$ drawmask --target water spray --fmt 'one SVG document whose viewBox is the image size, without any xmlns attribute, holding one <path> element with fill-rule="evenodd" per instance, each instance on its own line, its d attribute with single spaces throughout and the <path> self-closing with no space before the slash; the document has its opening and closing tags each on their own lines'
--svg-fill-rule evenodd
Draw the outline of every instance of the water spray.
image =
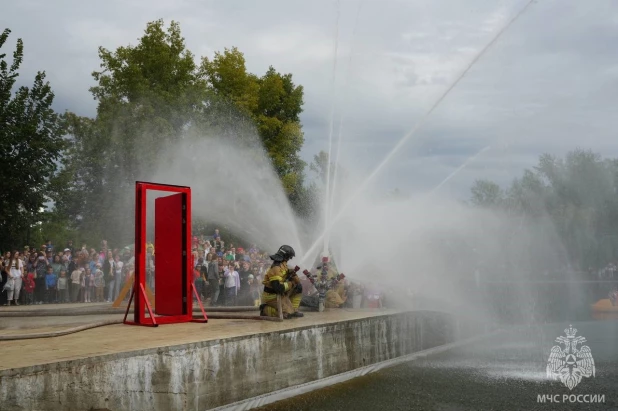
<svg viewBox="0 0 618 411">
<path fill-rule="evenodd" d="M 337 0 L 336 5 L 337 12 L 336 16 L 335 29 L 334 56 L 333 65 L 333 72 L 332 85 L 333 95 L 331 107 L 328 153 L 327 166 L 325 203 L 324 208 L 325 230 L 327 230 L 329 226 L 330 212 L 329 208 L 330 200 L 330 176 L 332 147 L 332 140 L 334 124 L 335 98 L 336 75 L 338 50 L 338 39 L 340 8 L 340 0 Z M 327 255 L 328 251 L 328 236 L 324 236 L 324 255 Z"/>
<path fill-rule="evenodd" d="M 437 185 L 431 190 L 426 195 L 425 199 L 429 198 L 435 193 L 445 184 L 458 174 L 466 167 L 480 156 L 485 152 L 491 148 L 491 146 L 486 146 L 465 161 L 455 170 L 451 173 L 445 178 Z"/>
<path fill-rule="evenodd" d="M 349 207 L 356 199 L 367 187 L 368 185 L 402 147 L 425 123 L 429 117 L 442 102 L 480 59 L 497 41 L 508 28 L 525 13 L 528 9 L 536 0 L 530 0 L 526 4 L 492 39 L 474 58 L 421 118 L 419 122 L 405 135 L 398 142 L 382 161 L 357 189 L 346 201 L 339 212 L 332 221 L 330 221 L 325 230 L 308 250 L 303 258 L 302 262 L 309 256 L 313 254 L 320 241 L 327 236 L 334 225 L 342 217 Z"/>
<path fill-rule="evenodd" d="M 317 267 L 320 271 L 320 275 L 312 275 L 308 270 L 304 270 L 303 273 L 318 292 L 318 311 L 320 312 L 324 311 L 325 306 L 326 294 L 329 290 L 333 289 L 340 281 L 344 281 L 345 277 L 345 273 L 339 273 L 337 276 L 330 280 L 328 279 L 329 263 L 329 257 L 325 256 L 322 259 L 322 265 Z"/>
<path fill-rule="evenodd" d="M 335 167 L 333 177 L 333 186 L 331 192 L 331 199 L 329 207 L 329 211 L 334 210 L 334 201 L 336 189 L 338 172 L 339 168 L 338 166 L 340 158 L 342 137 L 343 133 L 343 124 L 344 120 L 343 109 L 339 114 L 337 146 L 336 151 Z M 346 75 L 344 77 L 343 94 L 345 95 L 348 88 L 349 79 L 351 70 L 354 51 L 355 42 L 353 42 L 350 51 L 349 60 L 348 58 Z M 353 39 L 356 38 L 356 34 L 360 15 L 364 1 L 361 1 L 357 10 L 352 36 Z"/>
<path fill-rule="evenodd" d="M 455 170 L 451 173 L 436 186 L 427 194 L 430 196 L 438 190 L 445 184 L 454 177 L 466 167 L 471 163 L 477 159 L 480 155 L 491 148 L 491 146 L 486 146 L 479 151 L 471 157 L 470 157 Z"/>
</svg>

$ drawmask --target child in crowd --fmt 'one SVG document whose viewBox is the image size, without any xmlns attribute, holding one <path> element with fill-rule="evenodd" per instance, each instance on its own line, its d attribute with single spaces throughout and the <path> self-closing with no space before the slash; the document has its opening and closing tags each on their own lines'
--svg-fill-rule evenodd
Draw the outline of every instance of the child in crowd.
<svg viewBox="0 0 618 411">
<path fill-rule="evenodd" d="M 103 302 L 104 294 L 104 289 L 105 285 L 104 274 L 101 268 L 101 263 L 96 263 L 96 270 L 94 275 L 95 279 L 94 278 L 95 294 L 95 302 Z"/>
<path fill-rule="evenodd" d="M 82 298 L 82 302 L 90 302 L 90 280 L 91 272 L 89 267 L 86 267 L 84 272 L 82 276 L 81 282 Z"/>
<path fill-rule="evenodd" d="M 95 266 L 95 270 L 88 269 L 89 273 L 89 278 L 87 279 L 88 283 L 87 292 L 88 299 L 87 302 L 92 302 L 96 301 L 95 291 L 96 289 L 94 284 L 95 278 L 94 270 L 95 272 L 96 270 L 96 263 Z"/>
<path fill-rule="evenodd" d="M 70 297 L 70 301 L 73 303 L 79 302 L 78 298 L 79 298 L 81 287 L 81 282 L 83 270 L 76 266 L 71 274 Z"/>
<path fill-rule="evenodd" d="M 68 302 L 68 280 L 66 274 L 66 270 L 61 269 L 57 284 L 57 301 L 60 303 L 64 303 Z"/>
<path fill-rule="evenodd" d="M 24 282 L 25 300 L 25 304 L 29 305 L 34 304 L 35 277 L 35 276 L 33 272 L 29 272 L 25 277 Z"/>
<path fill-rule="evenodd" d="M 56 297 L 57 291 L 57 281 L 58 279 L 56 275 L 53 270 L 53 267 L 50 265 L 47 266 L 47 271 L 45 279 L 46 290 L 45 295 L 47 305 L 48 304 L 56 302 L 57 296 Z"/>
</svg>

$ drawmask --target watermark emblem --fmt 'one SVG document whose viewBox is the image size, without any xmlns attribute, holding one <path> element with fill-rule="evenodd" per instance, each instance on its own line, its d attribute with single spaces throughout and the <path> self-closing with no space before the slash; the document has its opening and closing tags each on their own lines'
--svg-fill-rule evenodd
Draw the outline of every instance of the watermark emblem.
<svg viewBox="0 0 618 411">
<path fill-rule="evenodd" d="M 563 348 L 559 345 L 555 345 L 551 350 L 546 369 L 547 377 L 555 380 L 559 378 L 565 386 L 571 390 L 577 386 L 581 381 L 583 377 L 589 378 L 595 376 L 595 364 L 591 352 L 590 347 L 582 344 L 587 340 L 581 336 L 576 336 L 577 330 L 570 325 L 569 328 L 564 330 L 566 336 L 559 336 L 555 341 L 565 346 Z M 579 344 L 582 347 L 578 348 Z"/>
</svg>

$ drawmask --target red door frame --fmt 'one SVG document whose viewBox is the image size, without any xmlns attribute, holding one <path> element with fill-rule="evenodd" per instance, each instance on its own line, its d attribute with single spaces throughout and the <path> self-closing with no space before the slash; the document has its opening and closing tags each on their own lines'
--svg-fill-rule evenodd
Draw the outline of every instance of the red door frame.
<svg viewBox="0 0 618 411">
<path fill-rule="evenodd" d="M 194 321 L 199 322 L 207 322 L 207 317 L 200 298 L 194 286 L 191 250 L 191 191 L 190 187 L 159 184 L 137 181 L 135 189 L 136 196 L 135 209 L 135 264 L 134 287 L 125 313 L 124 324 L 158 326 L 159 324 L 178 323 Z M 183 245 L 182 249 L 183 257 L 182 270 L 186 280 L 186 287 L 184 295 L 177 298 L 186 298 L 184 310 L 184 314 L 180 315 L 158 316 L 153 312 L 145 292 L 146 268 L 146 242 L 147 210 L 146 203 L 148 190 L 183 194 L 183 204 L 185 212 L 183 218 Z M 193 320 L 193 312 L 192 295 L 196 296 L 204 318 L 197 320 Z M 132 299 L 135 299 L 134 310 L 134 321 L 126 321 Z M 145 316 L 148 309 L 149 317 Z"/>
</svg>

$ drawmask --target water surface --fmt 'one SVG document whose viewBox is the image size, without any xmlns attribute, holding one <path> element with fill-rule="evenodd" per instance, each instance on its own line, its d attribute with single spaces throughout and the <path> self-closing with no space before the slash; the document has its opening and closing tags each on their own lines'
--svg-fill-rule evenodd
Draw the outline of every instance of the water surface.
<svg viewBox="0 0 618 411">
<path fill-rule="evenodd" d="M 584 378 L 571 392 L 559 381 L 548 380 L 546 376 L 546 366 L 552 346 L 557 345 L 555 339 L 564 333 L 569 323 L 554 324 L 541 327 L 521 328 L 509 331 L 489 339 L 426 358 L 410 362 L 290 399 L 265 406 L 260 410 L 365 410 L 369 411 L 408 410 L 618 410 L 618 321 L 591 321 L 572 324 L 587 341 L 583 344 L 590 347 L 596 366 L 596 377 Z M 605 395 L 605 403 L 562 403 L 563 394 L 580 394 Z M 538 403 L 538 394 L 560 395 L 561 404 Z"/>
</svg>

